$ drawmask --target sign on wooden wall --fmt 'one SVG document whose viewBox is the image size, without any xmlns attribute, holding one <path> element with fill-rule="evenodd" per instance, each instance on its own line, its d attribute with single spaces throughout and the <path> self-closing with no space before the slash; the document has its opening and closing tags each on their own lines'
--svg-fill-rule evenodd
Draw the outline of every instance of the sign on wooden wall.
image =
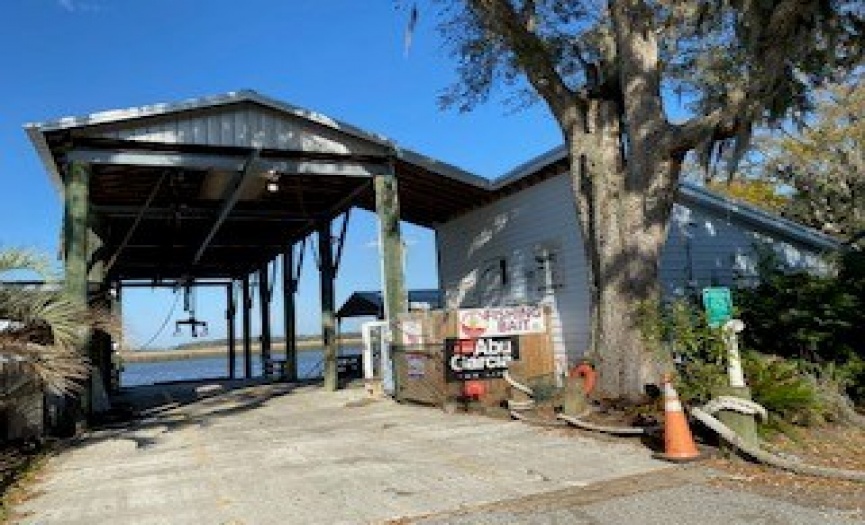
<svg viewBox="0 0 865 525">
<path fill-rule="evenodd" d="M 523 306 L 492 308 L 464 309 L 458 310 L 458 337 L 468 339 L 486 337 L 519 335 L 546 332 L 545 318 L 540 306 Z"/>
<path fill-rule="evenodd" d="M 448 382 L 482 379 L 501 378 L 511 362 L 519 358 L 519 339 L 516 335 L 505 337 L 487 337 L 475 339 L 468 339 L 446 338 L 445 343 L 445 374 Z"/>
</svg>

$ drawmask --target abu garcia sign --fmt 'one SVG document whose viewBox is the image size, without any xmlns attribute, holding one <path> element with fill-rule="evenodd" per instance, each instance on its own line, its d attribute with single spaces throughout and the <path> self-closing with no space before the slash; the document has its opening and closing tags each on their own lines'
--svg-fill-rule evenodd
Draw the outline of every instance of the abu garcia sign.
<svg viewBox="0 0 865 525">
<path fill-rule="evenodd" d="M 519 335 L 542 333 L 546 330 L 545 319 L 541 307 L 533 305 L 482 308 L 474 309 L 462 309 L 458 311 L 458 338 L 450 338 L 445 340 L 446 380 L 450 382 L 483 379 L 501 378 L 511 361 L 519 359 Z"/>
<path fill-rule="evenodd" d="M 482 379 L 501 378 L 507 369 L 510 362 L 519 358 L 519 339 L 514 335 L 504 337 L 490 337 L 474 339 L 463 339 L 449 338 L 445 340 L 445 354 L 446 360 L 445 375 L 448 382 Z"/>
</svg>

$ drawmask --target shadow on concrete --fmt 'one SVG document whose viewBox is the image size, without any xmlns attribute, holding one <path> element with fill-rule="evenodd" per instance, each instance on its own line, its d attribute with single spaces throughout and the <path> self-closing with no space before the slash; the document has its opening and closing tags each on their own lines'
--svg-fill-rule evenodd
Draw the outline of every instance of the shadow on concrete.
<svg viewBox="0 0 865 525">
<path fill-rule="evenodd" d="M 113 440 L 127 440 L 135 443 L 136 448 L 148 448 L 159 444 L 159 434 L 173 432 L 190 427 L 206 427 L 215 419 L 228 417 L 262 407 L 271 399 L 287 395 L 300 386 L 314 386 L 321 381 L 289 383 L 260 378 L 235 380 L 223 379 L 178 382 L 125 388 L 112 397 L 112 410 L 103 414 L 92 422 L 90 431 L 76 438 L 69 443 L 70 448 Z"/>
</svg>

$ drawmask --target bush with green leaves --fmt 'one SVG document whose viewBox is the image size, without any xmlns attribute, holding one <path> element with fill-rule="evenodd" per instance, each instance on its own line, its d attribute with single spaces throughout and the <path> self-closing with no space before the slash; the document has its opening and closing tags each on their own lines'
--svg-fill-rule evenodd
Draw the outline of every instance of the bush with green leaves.
<svg viewBox="0 0 865 525">
<path fill-rule="evenodd" d="M 837 275 L 824 277 L 801 273 L 786 273 L 776 267 L 764 267 L 761 277 L 761 284 L 754 288 L 737 291 L 736 299 L 740 314 L 747 327 L 743 335 L 745 344 L 763 353 L 772 354 L 824 367 L 831 366 L 834 378 L 856 403 L 865 404 L 865 254 L 851 251 L 839 258 Z"/>
<path fill-rule="evenodd" d="M 686 299 L 678 299 L 657 308 L 647 309 L 644 318 L 644 332 L 647 337 L 655 339 L 676 364 L 676 386 L 682 401 L 694 404 L 703 404 L 712 399 L 719 388 L 729 385 L 727 366 L 727 353 L 720 329 L 708 326 L 701 306 Z M 750 350 L 742 350 L 743 372 L 751 389 L 753 400 L 765 407 L 770 415 L 768 429 L 788 431 L 792 425 L 808 425 L 817 424 L 834 419 L 833 406 L 813 371 L 799 362 L 772 355 L 766 355 Z"/>
</svg>

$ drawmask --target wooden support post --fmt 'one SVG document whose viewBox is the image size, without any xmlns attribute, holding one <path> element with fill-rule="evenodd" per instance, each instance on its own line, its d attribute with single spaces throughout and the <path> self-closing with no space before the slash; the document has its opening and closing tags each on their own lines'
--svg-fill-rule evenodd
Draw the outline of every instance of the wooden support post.
<svg viewBox="0 0 865 525">
<path fill-rule="evenodd" d="M 268 274 L 268 264 L 264 263 L 259 270 L 259 290 L 261 325 L 260 345 L 262 368 L 262 376 L 267 376 L 268 372 L 272 372 L 271 339 L 270 306 L 271 297 Z"/>
<path fill-rule="evenodd" d="M 111 305 L 112 315 L 121 323 L 121 331 L 116 335 L 116 339 L 112 338 L 111 347 L 111 371 L 110 392 L 117 393 L 122 385 L 121 378 L 122 367 L 123 365 L 121 355 L 124 347 L 123 332 L 122 328 L 123 324 L 123 289 L 121 281 L 114 282 L 114 296 Z"/>
<path fill-rule="evenodd" d="M 104 412 L 112 408 L 107 394 L 111 387 L 111 336 L 103 330 L 91 330 L 88 348 L 88 353 L 91 365 L 90 388 L 90 413 Z M 105 310 L 111 309 L 110 285 L 107 280 L 105 258 L 102 238 L 94 231 L 95 217 L 89 215 L 87 235 L 87 302 L 90 306 Z"/>
<path fill-rule="evenodd" d="M 227 305 L 226 309 L 227 329 L 228 357 L 228 379 L 235 379 L 236 375 L 236 338 L 235 329 L 236 307 L 234 296 L 234 281 L 231 281 L 229 285 L 226 287 Z"/>
<path fill-rule="evenodd" d="M 374 183 L 376 202 L 376 210 L 379 221 L 380 253 L 382 269 L 382 294 L 385 320 L 389 323 L 391 335 L 396 335 L 396 321 L 399 314 L 407 311 L 408 304 L 404 281 L 403 256 L 403 247 L 399 220 L 400 216 L 397 181 L 393 161 L 391 161 L 389 174 L 375 176 Z M 398 392 L 397 375 L 393 372 L 391 378 L 382 378 L 385 384 L 393 384 L 394 392 Z M 389 355 L 390 363 L 381 369 L 393 371 L 394 347 L 391 341 Z M 391 340 L 398 340 L 395 336 Z"/>
<path fill-rule="evenodd" d="M 382 264 L 382 278 L 384 313 L 387 320 L 393 322 L 398 314 L 407 311 L 407 299 L 404 281 L 403 258 L 403 249 L 399 219 L 399 206 L 397 180 L 391 164 L 391 173 L 387 175 L 379 175 L 375 176 L 374 184 L 376 197 L 376 210 L 379 221 L 380 249 Z"/>
<path fill-rule="evenodd" d="M 89 188 L 90 170 L 88 165 L 80 163 L 69 163 L 65 180 L 64 235 L 64 246 L 65 284 L 66 290 L 72 300 L 83 306 L 87 304 L 88 296 L 88 256 Z M 88 384 L 87 389 L 81 394 L 80 404 L 84 417 L 91 413 L 92 392 L 92 384 Z M 89 353 L 90 330 L 80 351 L 84 353 Z"/>
<path fill-rule="evenodd" d="M 252 299 L 249 287 L 250 282 L 248 274 L 242 278 L 242 317 L 244 360 L 244 377 L 248 379 L 252 377 L 251 347 L 251 315 Z"/>
<path fill-rule="evenodd" d="M 293 246 L 289 246 L 283 253 L 282 257 L 283 261 L 283 280 L 282 284 L 284 309 L 285 343 L 285 356 L 286 362 L 285 367 L 286 379 L 289 381 L 297 381 L 297 350 L 296 327 L 295 295 L 297 288 L 297 283 L 294 274 L 294 250 Z"/>
<path fill-rule="evenodd" d="M 324 365 L 324 386 L 326 390 L 334 391 L 338 388 L 337 365 L 337 348 L 335 334 L 335 324 L 334 269 L 330 219 L 319 224 L 317 229 L 319 258 L 322 323 L 322 338 Z"/>
</svg>

